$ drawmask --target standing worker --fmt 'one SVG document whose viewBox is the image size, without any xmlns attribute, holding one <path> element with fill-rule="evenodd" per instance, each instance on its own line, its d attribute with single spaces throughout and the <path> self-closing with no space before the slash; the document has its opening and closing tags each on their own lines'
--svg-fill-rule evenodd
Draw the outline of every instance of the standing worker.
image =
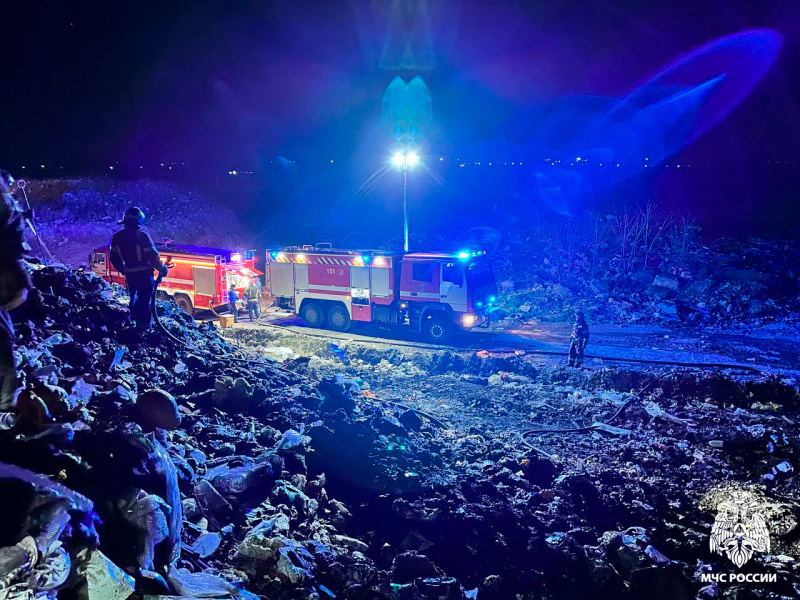
<svg viewBox="0 0 800 600">
<path fill-rule="evenodd" d="M 584 357 L 585 350 L 588 343 L 590 333 L 588 324 L 582 311 L 577 311 L 575 315 L 575 322 L 572 330 L 568 355 L 568 366 L 573 367 L 581 367 Z"/>
<path fill-rule="evenodd" d="M 29 276 L 22 262 L 25 247 L 21 223 L 22 215 L 17 209 L 17 204 L 11 194 L 9 185 L 13 180 L 4 170 L 0 179 L 0 246 L 0 411 L 6 412 L 13 407 L 14 397 L 18 382 L 16 375 L 15 362 L 13 354 L 14 330 L 8 311 L 14 309 L 25 301 L 28 291 L 32 286 Z M 8 419 L 0 419 L 0 428 L 8 427 Z"/>
<path fill-rule="evenodd" d="M 233 285 L 231 285 L 227 295 L 229 309 L 233 315 L 234 319 L 234 323 L 238 323 L 238 303 L 239 297 Z"/>
<path fill-rule="evenodd" d="M 260 317 L 261 289 L 256 283 L 255 278 L 251 278 L 247 287 L 244 293 L 244 297 L 250 321 L 254 321 L 253 316 L 255 314 L 256 319 Z"/>
<path fill-rule="evenodd" d="M 153 242 L 149 235 L 141 229 L 145 219 L 144 213 L 137 207 L 131 207 L 125 213 L 122 220 L 117 223 L 124 225 L 124 229 L 115 233 L 111 240 L 109 256 L 113 267 L 125 275 L 127 288 L 130 296 L 130 314 L 137 329 L 143 331 L 149 329 L 152 323 L 153 298 L 155 285 L 153 271 L 157 269 L 162 276 L 166 276 L 168 272 L 166 265 L 162 262 Z"/>
</svg>

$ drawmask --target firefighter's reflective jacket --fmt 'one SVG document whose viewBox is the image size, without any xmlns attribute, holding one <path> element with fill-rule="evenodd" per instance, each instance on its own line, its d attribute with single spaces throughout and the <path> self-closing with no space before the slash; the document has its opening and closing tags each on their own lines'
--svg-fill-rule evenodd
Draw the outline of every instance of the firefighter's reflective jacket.
<svg viewBox="0 0 800 600">
<path fill-rule="evenodd" d="M 133 273 L 151 271 L 156 269 L 165 274 L 166 268 L 161 261 L 158 253 L 152 240 L 148 234 L 140 229 L 133 227 L 127 227 L 112 236 L 109 255 L 110 261 L 114 268 L 126 275 Z"/>
</svg>

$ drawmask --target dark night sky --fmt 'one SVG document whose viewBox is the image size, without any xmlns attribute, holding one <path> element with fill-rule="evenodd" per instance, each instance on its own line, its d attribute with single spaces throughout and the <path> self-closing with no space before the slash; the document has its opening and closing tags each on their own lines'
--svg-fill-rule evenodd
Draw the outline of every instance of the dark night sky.
<svg viewBox="0 0 800 600">
<path fill-rule="evenodd" d="M 428 31 L 412 32 L 417 61 L 432 90 L 436 115 L 453 130 L 471 128 L 475 137 L 514 136 L 503 116 L 509 106 L 536 105 L 575 95 L 621 96 L 673 58 L 707 40 L 747 28 L 771 27 L 783 34 L 784 46 L 778 63 L 746 102 L 701 145 L 722 152 L 741 146 L 755 159 L 800 151 L 800 71 L 798 63 L 798 2 L 711 0 L 651 3 L 635 1 L 445 2 L 432 0 L 369 2 L 148 2 L 25 2 L 6 13 L 3 41 L 5 85 L 0 123 L 0 159 L 11 166 L 26 161 L 101 163 L 110 160 L 209 160 L 220 164 L 253 157 L 253 153 L 302 153 L 309 138 L 319 150 L 346 156 L 363 121 L 376 118 L 380 94 L 393 72 L 379 68 L 383 46 L 397 31 L 397 7 L 425 8 Z"/>
<path fill-rule="evenodd" d="M 523 147 L 542 114 L 557 106 L 615 102 L 679 56 L 708 41 L 746 29 L 769 28 L 779 32 L 784 42 L 777 62 L 756 88 L 723 122 L 682 151 L 679 158 L 718 164 L 752 182 L 768 177 L 766 161 L 800 159 L 800 3 L 795 0 L 709 0 L 646 2 L 634 0 L 551 0 L 547 2 L 420 0 L 289 2 L 222 1 L 142 2 L 20 2 L 6 9 L 2 42 L 5 83 L 0 114 L 0 164 L 16 173 L 23 164 L 65 165 L 70 173 L 89 173 L 117 161 L 123 166 L 178 161 L 209 172 L 260 166 L 277 155 L 307 161 L 363 159 L 366 133 L 379 119 L 381 93 L 394 75 L 422 75 L 432 92 L 437 154 L 476 154 L 482 148 Z M 402 40 L 409 40 L 410 54 L 402 55 Z M 729 189 L 751 189 L 732 182 Z"/>
</svg>

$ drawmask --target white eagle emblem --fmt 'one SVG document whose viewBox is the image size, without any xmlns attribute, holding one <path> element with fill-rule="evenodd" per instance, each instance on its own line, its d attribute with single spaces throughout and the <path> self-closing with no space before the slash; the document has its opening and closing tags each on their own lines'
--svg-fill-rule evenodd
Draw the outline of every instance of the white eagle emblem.
<svg viewBox="0 0 800 600">
<path fill-rule="evenodd" d="M 742 567 L 752 556 L 754 552 L 768 553 L 770 549 L 769 532 L 763 515 L 757 512 L 758 504 L 747 494 L 737 494 L 733 501 L 721 502 L 718 506 L 718 513 L 713 526 L 710 541 L 710 549 L 712 553 L 725 554 L 738 567 Z"/>
</svg>

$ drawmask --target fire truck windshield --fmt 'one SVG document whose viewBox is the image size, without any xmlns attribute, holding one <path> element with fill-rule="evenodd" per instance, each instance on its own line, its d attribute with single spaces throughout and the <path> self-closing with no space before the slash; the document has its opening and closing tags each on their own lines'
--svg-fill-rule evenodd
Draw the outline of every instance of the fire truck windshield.
<svg viewBox="0 0 800 600">
<path fill-rule="evenodd" d="M 491 264 L 487 257 L 479 257 L 471 260 L 467 268 L 467 281 L 471 297 L 476 303 L 480 302 L 484 306 L 489 304 L 489 299 L 496 295 L 496 287 L 495 280 Z"/>
</svg>

